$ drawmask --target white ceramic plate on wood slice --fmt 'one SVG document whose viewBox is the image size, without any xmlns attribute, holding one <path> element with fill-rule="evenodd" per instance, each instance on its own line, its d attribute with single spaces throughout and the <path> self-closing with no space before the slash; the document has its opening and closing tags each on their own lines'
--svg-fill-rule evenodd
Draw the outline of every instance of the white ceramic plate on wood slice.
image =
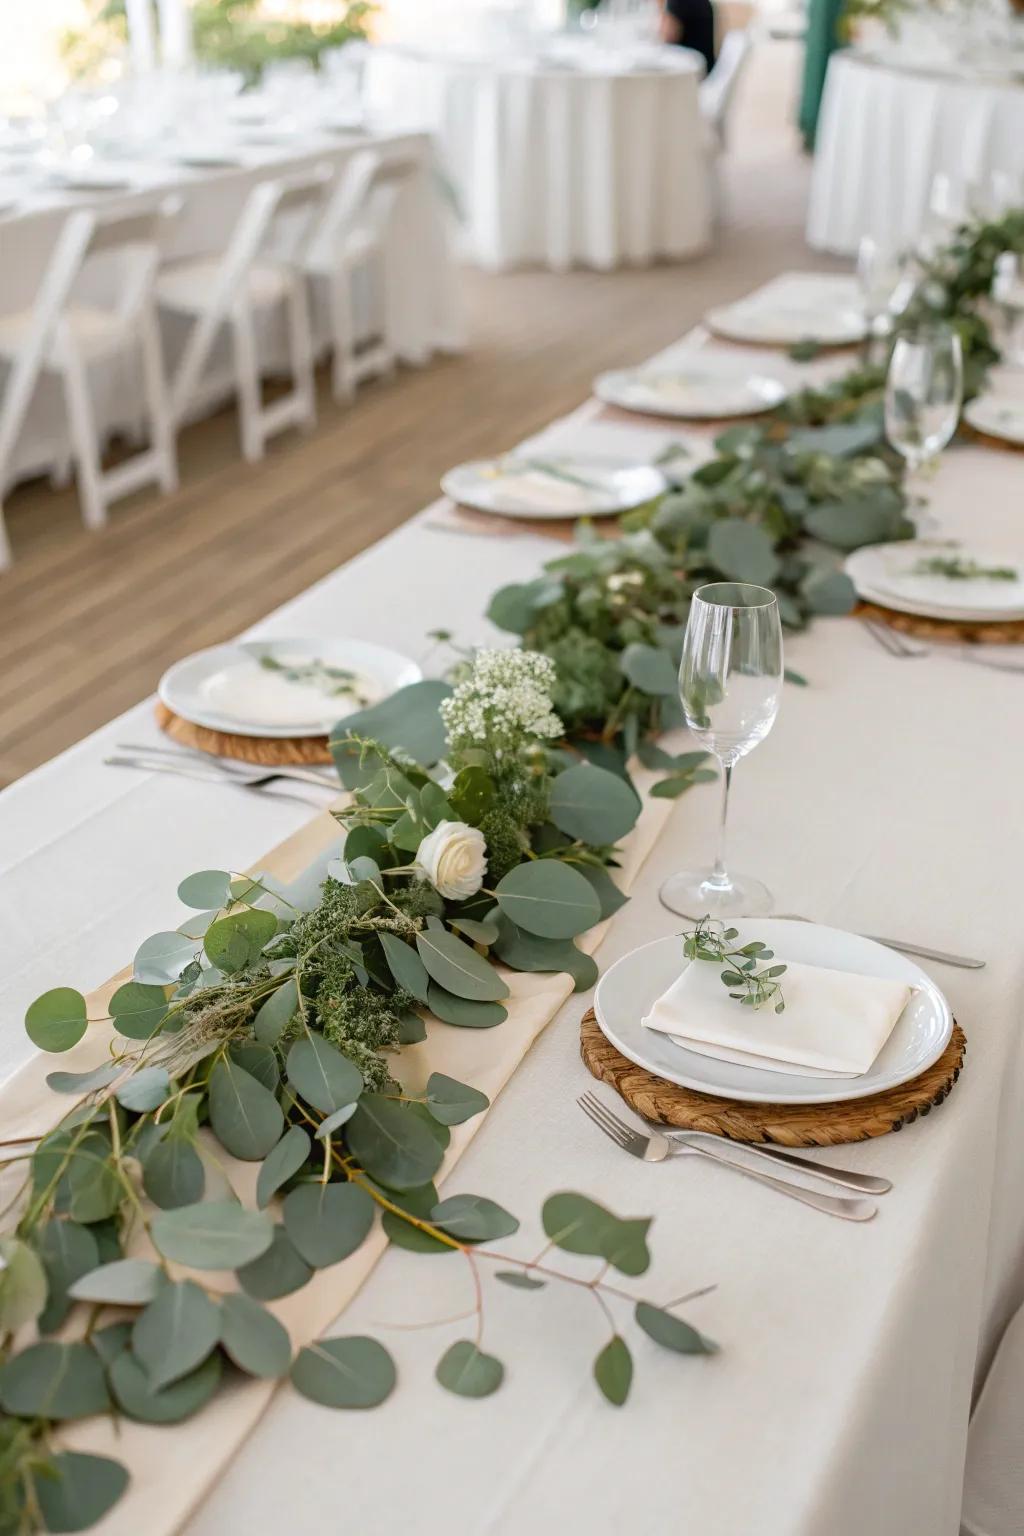
<svg viewBox="0 0 1024 1536">
<path fill-rule="evenodd" d="M 189 722 L 223 732 L 262 737 L 325 736 L 348 714 L 380 700 L 423 677 L 416 662 L 386 647 L 348 638 L 301 638 L 250 641 L 216 646 L 180 660 L 165 673 L 159 684 L 159 697 L 168 708 Z"/>
<path fill-rule="evenodd" d="M 1024 619 L 1024 561 L 986 550 L 976 550 L 957 544 L 923 540 L 867 546 L 848 556 L 843 566 L 862 599 L 899 611 L 926 617 L 966 622 L 1004 622 Z M 913 573 L 917 562 L 937 556 L 963 560 L 971 559 L 984 567 L 1014 570 L 1017 576 L 1013 580 L 981 577 L 954 578 Z"/>
<path fill-rule="evenodd" d="M 713 309 L 706 315 L 705 322 L 712 331 L 730 340 L 780 346 L 790 346 L 802 342 L 812 342 L 822 345 L 847 345 L 863 340 L 866 334 L 866 324 L 863 312 L 848 305 L 826 303 L 809 299 L 803 303 L 796 301 L 781 303 L 743 301 Z"/>
<path fill-rule="evenodd" d="M 461 505 L 507 517 L 543 519 L 611 516 L 643 505 L 667 491 L 669 482 L 657 467 L 624 459 L 586 454 L 510 454 L 497 459 L 474 461 L 459 466 L 445 474 L 440 484 L 445 494 Z"/>
<path fill-rule="evenodd" d="M 697 355 L 672 366 L 649 366 L 603 373 L 594 382 L 594 393 L 606 403 L 636 412 L 686 419 L 718 419 L 762 413 L 779 405 L 789 392 L 779 379 L 752 371 L 729 360 Z"/>
<path fill-rule="evenodd" d="M 965 421 L 978 431 L 1020 446 L 1024 446 L 1024 398 L 990 394 L 976 397 L 965 406 L 963 413 Z"/>
<path fill-rule="evenodd" d="M 870 1096 L 915 1078 L 940 1058 L 952 1034 L 953 1018 L 947 1001 L 926 973 L 910 959 L 865 938 L 836 929 L 798 921 L 762 918 L 729 920 L 739 931 L 739 944 L 760 939 L 769 945 L 779 962 L 792 961 L 902 981 L 916 989 L 870 1071 L 857 1078 L 841 1080 L 793 1074 L 724 1062 L 685 1048 L 666 1035 L 642 1026 L 641 1019 L 691 962 L 684 958 L 682 937 L 675 935 L 643 946 L 620 959 L 599 980 L 594 1005 L 598 1024 L 608 1040 L 626 1057 L 662 1079 L 714 1096 L 745 1101 L 793 1104 L 839 1102 Z"/>
</svg>

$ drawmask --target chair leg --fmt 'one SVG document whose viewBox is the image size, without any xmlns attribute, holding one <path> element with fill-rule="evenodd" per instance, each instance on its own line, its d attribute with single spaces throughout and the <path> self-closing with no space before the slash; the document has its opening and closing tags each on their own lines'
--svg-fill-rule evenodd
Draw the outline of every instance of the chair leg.
<svg viewBox="0 0 1024 1536">
<path fill-rule="evenodd" d="M 102 476 L 96 426 L 91 407 L 85 370 L 76 348 L 67 344 L 62 350 L 61 369 L 71 437 L 76 463 L 83 521 L 92 530 L 106 525 L 107 512 L 102 485 Z"/>
<path fill-rule="evenodd" d="M 314 353 L 305 276 L 297 272 L 292 278 L 287 295 L 288 320 L 292 367 L 296 390 L 300 405 L 300 415 L 303 426 L 308 430 L 315 426 L 316 416 Z"/>
<path fill-rule="evenodd" d="M 339 266 L 331 275 L 329 282 L 329 302 L 333 352 L 332 363 L 332 393 L 337 401 L 352 402 L 356 392 L 353 366 L 354 342 L 354 329 L 351 293 L 351 272 L 347 266 Z"/>
<path fill-rule="evenodd" d="M 140 343 L 146 401 L 150 417 L 152 441 L 158 462 L 159 487 L 168 495 L 176 490 L 179 483 L 175 426 L 172 418 L 164 370 L 158 319 L 155 310 L 150 306 L 141 318 Z"/>
<path fill-rule="evenodd" d="M 263 430 L 258 359 L 252 313 L 248 306 L 239 306 L 232 314 L 231 321 L 238 400 L 240 434 L 243 457 L 251 463 L 264 457 L 265 439 Z"/>
</svg>

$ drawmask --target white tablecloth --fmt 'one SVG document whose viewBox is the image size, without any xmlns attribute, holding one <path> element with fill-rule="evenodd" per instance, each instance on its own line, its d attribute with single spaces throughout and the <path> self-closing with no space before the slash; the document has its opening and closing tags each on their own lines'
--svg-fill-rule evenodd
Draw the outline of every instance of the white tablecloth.
<svg viewBox="0 0 1024 1536">
<path fill-rule="evenodd" d="M 111 160 L 108 168 L 131 182 L 130 190 L 97 194 L 66 192 L 24 176 L 5 180 L 5 186 L 24 189 L 12 214 L 0 220 L 0 315 L 31 305 L 62 222 L 72 208 L 91 205 L 104 212 L 130 211 L 172 193 L 183 204 L 170 232 L 166 255 L 168 260 L 223 250 L 250 190 L 268 174 L 289 174 L 326 162 L 340 169 L 360 148 L 370 145 L 385 159 L 413 159 L 421 170 L 401 192 L 390 234 L 386 303 L 400 360 L 422 365 L 435 350 L 459 351 L 465 339 L 460 288 L 450 243 L 451 211 L 436 171 L 433 146 L 427 134 L 402 131 L 344 135 L 304 130 L 273 145 L 233 146 L 241 165 L 218 170 L 195 170 L 164 160 Z M 58 380 L 42 380 L 17 448 L 15 473 L 36 472 L 61 456 L 67 445 L 66 413 Z M 107 431 L 135 421 L 137 395 L 133 372 L 116 363 L 90 370 L 96 418 Z M 117 278 L 115 266 L 97 259 L 80 289 L 92 302 L 109 303 Z M 187 334 L 187 322 L 164 318 L 165 364 L 170 373 Z M 208 378 L 223 383 L 222 396 L 231 394 L 232 370 L 226 337 L 212 358 Z M 261 337 L 261 359 L 272 364 L 286 356 L 276 322 Z M 363 294 L 355 317 L 364 330 L 378 329 L 380 316 L 372 311 L 382 297 Z M 326 315 L 314 309 L 318 342 L 327 340 Z"/>
<path fill-rule="evenodd" d="M 717 1281 L 717 1291 L 686 1310 L 724 1349 L 713 1361 L 681 1360 L 640 1339 L 631 1403 L 616 1411 L 597 1395 L 589 1369 L 607 1331 L 596 1307 L 553 1286 L 533 1297 L 488 1282 L 486 1347 L 508 1362 L 507 1384 L 485 1404 L 456 1399 L 437 1388 L 432 1367 L 465 1323 L 426 1332 L 388 1332 L 387 1323 L 447 1317 L 471 1304 L 470 1278 L 457 1261 L 389 1251 L 338 1327 L 342 1333 L 379 1333 L 399 1359 L 400 1390 L 374 1414 L 331 1414 L 286 1389 L 189 1526 L 190 1536 L 260 1536 L 320 1521 L 333 1509 L 347 1530 L 379 1536 L 500 1536 L 685 1532 L 691 1536 L 955 1536 L 972 1378 L 1022 1294 L 1024 1225 L 1019 1173 L 1024 1146 L 1019 871 L 1024 861 L 1024 825 L 1013 809 L 1024 745 L 1023 679 L 968 666 L 951 654 L 905 664 L 885 655 L 853 620 L 822 620 L 787 644 L 787 659 L 810 683 L 786 691 L 777 726 L 736 777 L 731 833 L 736 862 L 767 879 L 781 909 L 987 957 L 982 972 L 933 968 L 970 1040 L 966 1071 L 945 1105 L 897 1135 L 837 1151 L 833 1159 L 896 1181 L 872 1224 L 835 1222 L 706 1163 L 639 1166 L 602 1138 L 573 1104 L 590 1080 L 578 1058 L 577 1023 L 589 997 L 572 997 L 506 1088 L 446 1188 L 490 1194 L 523 1220 L 513 1250 L 526 1256 L 540 1248 L 539 1206 L 554 1189 L 586 1190 L 622 1214 L 655 1214 L 647 1292 L 662 1300 Z M 156 736 L 147 702 L 0 794 L 0 1072 L 27 1056 L 21 1013 L 36 993 L 61 982 L 88 988 L 119 969 L 143 936 L 181 920 L 173 887 L 191 869 L 246 866 L 305 817 L 295 802 L 101 765 L 113 742 Z M 398 645 L 431 666 L 437 655 L 425 631 L 443 623 L 467 643 L 494 638 L 480 612 L 496 585 L 530 578 L 559 547 L 533 535 L 473 538 L 432 527 L 425 513 L 256 627 L 261 635 L 352 633 Z M 1024 561 L 1018 457 L 973 444 L 949 451 L 931 491 L 943 524 Z M 602 968 L 639 943 L 679 930 L 655 895 L 663 877 L 712 853 L 718 793 L 711 785 L 687 794 L 599 955 Z M 608 429 L 611 451 L 657 452 L 674 433 L 640 420 Z M 543 435 L 545 446 L 593 445 L 601 417 L 591 405 Z"/>
<path fill-rule="evenodd" d="M 913 72 L 841 52 L 830 60 L 818 132 L 806 236 L 813 247 L 843 254 L 854 254 L 861 236 L 869 234 L 897 248 L 908 247 L 922 229 L 933 176 L 940 171 L 964 182 L 983 183 L 994 170 L 1024 177 L 1024 84 Z"/>
<path fill-rule="evenodd" d="M 710 234 L 709 173 L 698 103 L 702 59 L 686 49 L 665 49 L 662 67 L 626 70 L 596 50 L 589 67 L 557 67 L 530 60 L 477 60 L 375 49 L 369 55 L 366 87 L 370 103 L 435 132 L 465 220 L 464 242 L 467 255 L 482 266 L 496 269 L 539 263 L 560 271 L 576 264 L 602 268 L 689 256 L 706 248 Z"/>
</svg>

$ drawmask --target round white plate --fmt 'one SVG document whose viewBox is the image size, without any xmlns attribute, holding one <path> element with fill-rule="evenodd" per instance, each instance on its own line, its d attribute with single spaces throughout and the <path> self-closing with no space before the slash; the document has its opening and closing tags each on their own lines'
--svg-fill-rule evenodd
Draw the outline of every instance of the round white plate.
<svg viewBox="0 0 1024 1536">
<path fill-rule="evenodd" d="M 440 482 L 445 495 L 464 506 L 513 518 L 603 517 L 613 515 L 642 505 L 667 491 L 668 481 L 657 467 L 602 455 L 544 454 L 535 457 L 511 455 L 498 459 L 474 461 L 451 469 Z"/>
<path fill-rule="evenodd" d="M 786 386 L 778 379 L 751 371 L 727 360 L 698 357 L 671 367 L 643 367 L 602 373 L 594 382 L 594 392 L 603 402 L 638 412 L 686 419 L 712 419 L 760 413 L 775 408 L 788 394 Z"/>
<path fill-rule="evenodd" d="M 283 671 L 264 665 L 267 656 L 286 669 L 289 664 L 315 662 L 353 672 L 374 703 L 423 677 L 416 662 L 386 647 L 348 638 L 291 638 L 283 640 L 250 641 L 209 648 L 182 659 L 163 675 L 157 692 L 165 706 L 195 724 L 228 733 L 266 737 L 327 736 L 341 718 L 362 706 L 362 701 L 340 693 L 335 702 L 319 689 L 285 678 Z"/>
<path fill-rule="evenodd" d="M 849 555 L 843 565 L 861 598 L 899 611 L 926 617 L 967 622 L 993 622 L 1024 619 L 1024 562 L 1004 555 L 925 540 L 867 546 Z M 1013 567 L 1019 572 L 1016 581 L 976 578 L 958 579 L 910 574 L 918 560 L 938 554 L 974 559 L 983 565 Z"/>
<path fill-rule="evenodd" d="M 862 312 L 849 306 L 828 306 L 815 302 L 781 304 L 753 303 L 748 301 L 712 309 L 704 319 L 711 330 L 728 339 L 737 341 L 786 346 L 806 341 L 827 345 L 849 344 L 863 340 L 866 334 L 866 322 Z"/>
<path fill-rule="evenodd" d="M 1005 440 L 1014 444 L 1024 446 L 1024 398 L 993 395 L 981 395 L 970 401 L 964 408 L 963 415 L 968 424 L 983 433 Z"/>
<path fill-rule="evenodd" d="M 641 1019 L 690 963 L 683 956 L 683 941 L 678 935 L 652 942 L 624 956 L 603 974 L 595 994 L 595 1013 L 602 1032 L 623 1055 L 661 1078 L 713 1096 L 754 1102 L 797 1103 L 839 1102 L 867 1096 L 898 1085 L 918 1075 L 940 1057 L 952 1034 L 953 1019 L 947 1001 L 929 977 L 913 961 L 868 939 L 833 928 L 782 919 L 736 919 L 741 943 L 760 939 L 769 944 L 780 961 L 799 962 L 903 981 L 916 989 L 872 1068 L 861 1077 L 841 1080 L 791 1074 L 728 1063 L 684 1048 L 667 1036 L 642 1026 Z"/>
</svg>

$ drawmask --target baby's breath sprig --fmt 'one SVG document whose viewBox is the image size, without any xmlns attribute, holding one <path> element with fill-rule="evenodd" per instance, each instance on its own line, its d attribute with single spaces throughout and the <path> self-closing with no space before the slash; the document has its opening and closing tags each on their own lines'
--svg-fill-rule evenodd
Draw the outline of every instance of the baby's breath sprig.
<svg viewBox="0 0 1024 1536">
<path fill-rule="evenodd" d="M 685 957 L 726 965 L 720 976 L 724 985 L 740 989 L 730 992 L 730 997 L 757 1010 L 771 1002 L 777 1015 L 785 1010 L 785 1002 L 778 978 L 788 969 L 784 963 L 758 969 L 760 963 L 774 959 L 774 952 L 761 941 L 752 941 L 738 948 L 733 943 L 739 936 L 738 930 L 732 927 L 723 929 L 720 923 L 706 915 L 697 924 L 696 928 L 683 933 Z"/>
</svg>

